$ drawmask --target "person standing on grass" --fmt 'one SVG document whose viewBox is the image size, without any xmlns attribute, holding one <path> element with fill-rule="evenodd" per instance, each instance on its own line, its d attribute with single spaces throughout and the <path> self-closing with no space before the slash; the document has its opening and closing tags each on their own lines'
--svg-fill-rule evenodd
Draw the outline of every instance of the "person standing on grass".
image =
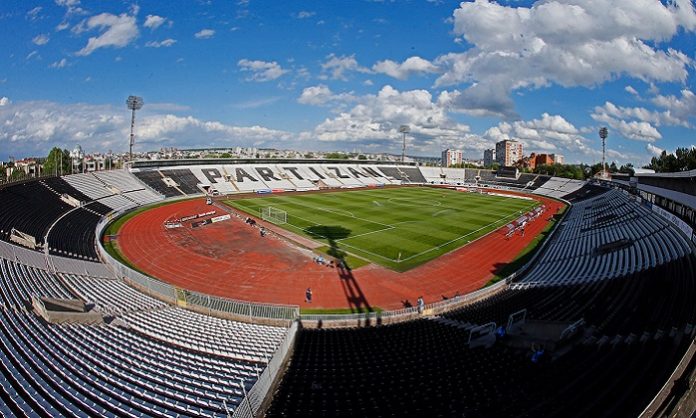
<svg viewBox="0 0 696 418">
<path fill-rule="evenodd" d="M 308 303 L 312 303 L 312 291 L 310 287 L 309 286 L 306 290 L 305 295 L 305 302 Z"/>
</svg>

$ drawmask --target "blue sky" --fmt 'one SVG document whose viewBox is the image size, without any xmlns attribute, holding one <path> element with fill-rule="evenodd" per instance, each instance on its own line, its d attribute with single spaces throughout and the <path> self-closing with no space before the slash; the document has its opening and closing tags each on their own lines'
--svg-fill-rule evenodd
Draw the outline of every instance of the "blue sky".
<svg viewBox="0 0 696 418">
<path fill-rule="evenodd" d="M 125 100 L 131 94 L 143 96 L 146 104 L 137 117 L 136 150 L 154 150 L 161 147 L 244 146 L 330 150 L 400 152 L 399 124 L 410 124 L 409 154 L 436 156 L 445 147 L 464 149 L 466 158 L 481 158 L 483 150 L 504 138 L 522 140 L 526 151 L 562 153 L 568 162 L 595 162 L 601 157 L 597 129 L 609 126 L 609 155 L 614 161 L 642 164 L 660 150 L 695 145 L 696 101 L 694 79 L 696 15 L 692 1 L 620 0 L 473 1 L 469 2 L 433 1 L 159 1 L 1 0 L 0 9 L 0 158 L 45 155 L 53 145 L 71 148 L 79 144 L 88 152 L 126 150 L 129 124 Z"/>
</svg>

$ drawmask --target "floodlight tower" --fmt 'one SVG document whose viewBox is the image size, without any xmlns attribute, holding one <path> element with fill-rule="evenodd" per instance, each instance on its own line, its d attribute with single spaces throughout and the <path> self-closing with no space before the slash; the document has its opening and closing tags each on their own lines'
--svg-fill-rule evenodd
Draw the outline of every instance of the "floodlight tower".
<svg viewBox="0 0 696 418">
<path fill-rule="evenodd" d="M 409 125 L 401 125 L 399 128 L 399 132 L 403 134 L 403 142 L 402 151 L 401 162 L 404 163 L 405 161 L 406 139 L 406 135 L 410 132 L 410 128 Z"/>
<path fill-rule="evenodd" d="M 133 161 L 132 160 L 132 150 L 134 143 L 134 136 L 135 114 L 136 110 L 140 110 L 143 106 L 144 102 L 142 98 L 137 96 L 129 96 L 126 102 L 128 107 L 132 112 L 130 132 L 129 145 L 129 162 Z"/>
<path fill-rule="evenodd" d="M 603 178 L 607 178 L 606 164 L 605 160 L 606 148 L 606 139 L 608 136 L 608 129 L 605 127 L 601 127 L 599 131 L 599 135 L 602 141 L 602 176 Z"/>
</svg>

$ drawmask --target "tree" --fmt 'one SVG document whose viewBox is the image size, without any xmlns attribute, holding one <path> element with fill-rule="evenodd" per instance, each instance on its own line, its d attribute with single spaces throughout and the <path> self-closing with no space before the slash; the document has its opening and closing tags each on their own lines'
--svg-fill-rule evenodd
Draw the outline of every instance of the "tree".
<svg viewBox="0 0 696 418">
<path fill-rule="evenodd" d="M 657 172 L 674 172 L 679 171 L 678 166 L 678 162 L 677 157 L 673 154 L 669 154 L 665 151 L 663 151 L 660 156 L 652 158 L 649 167 Z"/>
<path fill-rule="evenodd" d="M 684 171 L 696 169 L 696 148 L 692 147 L 693 148 L 676 148 L 675 154 L 677 161 L 677 165 L 678 169 Z"/>
<path fill-rule="evenodd" d="M 635 172 L 633 165 L 631 163 L 627 163 L 627 164 L 621 166 L 618 171 L 620 173 L 628 174 L 631 176 L 632 176 L 636 173 Z"/>
<path fill-rule="evenodd" d="M 43 165 L 43 173 L 47 175 L 63 175 L 71 173 L 71 160 L 69 151 L 65 149 L 63 150 L 55 146 L 50 152 Z"/>
<path fill-rule="evenodd" d="M 554 163 L 556 164 L 544 165 L 535 166 L 534 173 L 572 179 L 576 179 L 580 180 L 584 179 L 584 172 L 582 166 L 574 165 L 569 165 Z"/>
<path fill-rule="evenodd" d="M 332 153 L 327 153 L 325 156 L 326 159 L 333 159 L 344 160 L 349 158 L 350 157 L 346 154 L 338 152 L 330 152 Z"/>
</svg>

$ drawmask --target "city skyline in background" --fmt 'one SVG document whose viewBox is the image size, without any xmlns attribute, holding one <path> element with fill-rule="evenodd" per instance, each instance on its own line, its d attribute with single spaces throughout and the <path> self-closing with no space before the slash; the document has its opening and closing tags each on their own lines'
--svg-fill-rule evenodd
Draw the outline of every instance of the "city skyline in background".
<svg viewBox="0 0 696 418">
<path fill-rule="evenodd" d="M 642 165 L 660 151 L 695 145 L 696 99 L 693 77 L 696 18 L 691 0 L 662 1 L 482 1 L 455 3 L 434 1 L 390 2 L 234 2 L 194 1 L 181 8 L 179 3 L 63 0 L 30 2 L 11 0 L 0 6 L 0 33 L 6 41 L 0 47 L 6 65 L 0 71 L 0 159 L 45 156 L 54 145 L 69 149 L 79 144 L 88 152 L 127 151 L 130 115 L 124 101 L 131 94 L 142 96 L 146 104 L 136 117 L 136 153 L 162 148 L 244 147 L 399 154 L 401 150 L 400 124 L 410 125 L 407 154 L 438 157 L 444 149 L 463 149 L 465 159 L 482 159 L 484 151 L 504 139 L 520 140 L 526 152 L 563 154 L 567 163 L 596 163 L 602 159 L 598 127 L 609 127 L 607 160 Z"/>
</svg>

